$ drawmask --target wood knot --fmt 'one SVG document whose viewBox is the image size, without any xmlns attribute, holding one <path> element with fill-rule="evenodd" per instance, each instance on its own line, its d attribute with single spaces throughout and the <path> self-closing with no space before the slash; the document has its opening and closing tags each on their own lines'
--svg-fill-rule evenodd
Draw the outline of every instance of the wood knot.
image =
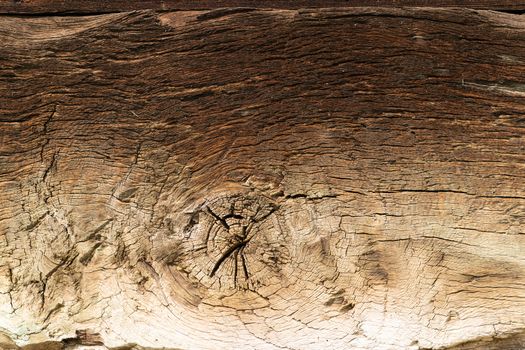
<svg viewBox="0 0 525 350">
<path fill-rule="evenodd" d="M 280 273 L 280 266 L 289 260 L 289 255 L 285 246 L 287 235 L 281 228 L 277 214 L 279 206 L 266 196 L 233 194 L 217 198 L 205 203 L 197 209 L 191 217 L 186 229 L 186 236 L 183 242 L 187 254 L 184 262 L 186 271 L 204 285 L 209 288 L 228 289 L 245 289 L 254 290 L 261 286 L 266 285 Z"/>
</svg>

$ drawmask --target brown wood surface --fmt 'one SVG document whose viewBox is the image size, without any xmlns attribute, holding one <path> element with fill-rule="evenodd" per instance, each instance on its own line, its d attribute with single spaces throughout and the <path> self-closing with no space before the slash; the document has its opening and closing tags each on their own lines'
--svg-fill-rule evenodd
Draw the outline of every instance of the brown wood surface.
<svg viewBox="0 0 525 350">
<path fill-rule="evenodd" d="M 70 0 L 66 1 L 48 0 L 0 0 L 0 14 L 49 14 L 53 13 L 74 14 L 91 14 L 151 9 L 160 11 L 173 10 L 201 10 L 234 7 L 289 9 L 312 8 L 347 7 L 449 7 L 498 10 L 507 11 L 516 11 L 525 10 L 525 0 L 519 0 L 142 0 L 138 1 L 114 0 L 110 1 L 90 0 Z"/>
<path fill-rule="evenodd" d="M 0 16 L 0 347 L 41 349 L 108 346 L 196 349 L 523 349 L 525 312 L 525 22 L 520 15 L 460 9 L 355 9 L 309 10 L 225 10 L 161 13 L 146 11 L 88 16 Z"/>
</svg>

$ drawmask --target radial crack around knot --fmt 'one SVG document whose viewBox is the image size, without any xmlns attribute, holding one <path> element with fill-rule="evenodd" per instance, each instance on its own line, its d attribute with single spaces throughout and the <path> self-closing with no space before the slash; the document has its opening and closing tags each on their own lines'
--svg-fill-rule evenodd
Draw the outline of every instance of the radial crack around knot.
<svg viewBox="0 0 525 350">
<path fill-rule="evenodd" d="M 279 206 L 270 199 L 263 196 L 235 194 L 222 197 L 209 201 L 198 210 L 199 220 L 191 220 L 192 234 L 187 236 L 183 244 L 187 245 L 188 255 L 183 268 L 208 288 L 231 289 L 251 289 L 265 284 L 272 276 L 279 272 L 274 268 L 276 262 L 286 261 L 280 257 L 281 254 L 288 255 L 287 251 L 283 252 L 283 243 L 286 239 L 278 219 L 277 213 Z"/>
</svg>

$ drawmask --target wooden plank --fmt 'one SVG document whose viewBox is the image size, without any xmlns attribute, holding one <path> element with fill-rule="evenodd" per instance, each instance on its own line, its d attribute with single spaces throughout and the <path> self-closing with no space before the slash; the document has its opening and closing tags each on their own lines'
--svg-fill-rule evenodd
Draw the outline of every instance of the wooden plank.
<svg viewBox="0 0 525 350">
<path fill-rule="evenodd" d="M 172 10 L 197 10 L 233 7 L 264 8 L 287 9 L 313 8 L 350 7 L 449 7 L 516 11 L 525 10 L 525 1 L 521 0 L 215 0 L 153 0 L 135 1 L 115 0 L 111 1 L 89 0 L 71 0 L 67 1 L 45 0 L 16 1 L 8 0 L 0 0 L 0 14 L 48 14 L 52 13 L 73 14 L 89 14 L 106 13 L 148 9 L 161 11 Z"/>
<path fill-rule="evenodd" d="M 159 13 L 148 11 L 87 16 L 0 16 L 0 335 L 0 344 L 34 345 L 33 349 L 67 348 L 104 343 L 106 347 L 190 349 L 518 349 L 524 347 L 525 311 L 525 23 L 521 16 L 481 10 L 356 8 L 320 10 L 255 10 L 237 9 Z"/>
</svg>

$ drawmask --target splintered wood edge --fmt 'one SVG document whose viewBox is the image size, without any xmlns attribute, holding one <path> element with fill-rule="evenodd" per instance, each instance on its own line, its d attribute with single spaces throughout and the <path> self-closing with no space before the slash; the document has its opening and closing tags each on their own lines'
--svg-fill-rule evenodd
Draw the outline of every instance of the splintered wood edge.
<svg viewBox="0 0 525 350">
<path fill-rule="evenodd" d="M 261 0 L 159 0 L 131 1 L 117 0 L 113 1 L 81 0 L 62 1 L 50 0 L 24 0 L 20 1 L 6 0 L 0 0 L 0 15 L 24 15 L 43 15 L 62 14 L 66 15 L 83 14 L 95 14 L 141 10 L 171 11 L 178 10 L 184 11 L 193 10 L 206 10 L 230 7 L 264 8 L 285 9 L 316 8 L 351 7 L 453 7 L 518 12 L 525 10 L 525 0 L 520 1 L 506 0 L 502 1 L 494 0 L 369 0 Z"/>
</svg>

